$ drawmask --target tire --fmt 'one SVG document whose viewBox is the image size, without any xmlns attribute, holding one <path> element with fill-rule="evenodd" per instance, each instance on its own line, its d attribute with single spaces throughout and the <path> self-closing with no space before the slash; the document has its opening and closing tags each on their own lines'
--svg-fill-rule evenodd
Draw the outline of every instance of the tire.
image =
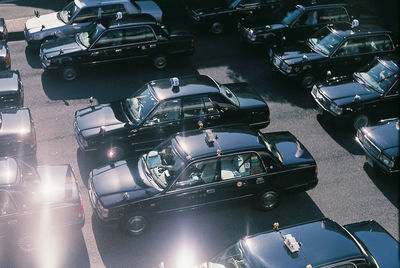
<svg viewBox="0 0 400 268">
<path fill-rule="evenodd" d="M 156 56 L 153 60 L 153 64 L 156 69 L 161 69 L 159 70 L 164 69 L 167 65 L 168 61 L 166 56 L 162 55 L 160 55 Z"/>
<path fill-rule="evenodd" d="M 212 33 L 218 35 L 222 33 L 224 29 L 224 27 L 222 23 L 218 21 L 215 21 L 210 24 L 210 29 Z"/>
<path fill-rule="evenodd" d="M 277 207 L 280 201 L 280 197 L 278 192 L 272 189 L 268 189 L 260 194 L 257 199 L 256 201 L 257 203 L 257 207 L 262 210 L 266 211 L 271 210 Z"/>
<path fill-rule="evenodd" d="M 37 246 L 36 244 L 33 236 L 28 234 L 23 234 L 18 238 L 17 243 L 18 250 L 19 250 L 25 254 L 32 254 L 35 250 Z"/>
<path fill-rule="evenodd" d="M 316 81 L 314 76 L 310 74 L 307 74 L 303 76 L 301 80 L 301 84 L 303 88 L 307 89 L 311 89 L 315 83 L 315 81 Z"/>
<path fill-rule="evenodd" d="M 355 130 L 357 130 L 368 125 L 369 120 L 367 116 L 363 114 L 360 114 L 355 117 L 353 121 L 353 126 Z"/>
<path fill-rule="evenodd" d="M 143 234 L 148 229 L 150 224 L 150 220 L 148 216 L 146 214 L 139 212 L 135 213 L 132 213 L 127 215 L 121 219 L 119 227 L 120 227 L 120 230 L 129 235 L 134 236 L 138 236 Z"/>
<path fill-rule="evenodd" d="M 60 73 L 63 79 L 67 81 L 72 81 L 76 79 L 78 75 L 78 71 L 77 68 L 72 65 L 66 65 L 61 68 Z"/>
</svg>

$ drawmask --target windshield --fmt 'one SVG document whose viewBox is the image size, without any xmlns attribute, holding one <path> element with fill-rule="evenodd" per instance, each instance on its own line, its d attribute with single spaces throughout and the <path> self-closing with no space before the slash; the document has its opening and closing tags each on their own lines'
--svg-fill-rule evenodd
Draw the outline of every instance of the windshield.
<svg viewBox="0 0 400 268">
<path fill-rule="evenodd" d="M 236 106 L 239 106 L 239 102 L 237 98 L 230 89 L 223 85 L 218 83 L 220 93 L 226 97 L 230 102 Z"/>
<path fill-rule="evenodd" d="M 147 84 L 141 88 L 134 96 L 123 101 L 123 105 L 128 116 L 132 121 L 140 122 L 143 121 L 152 110 L 156 106 L 158 102 L 151 92 Z"/>
<path fill-rule="evenodd" d="M 332 52 L 336 50 L 337 46 L 342 42 L 343 38 L 340 36 L 331 31 L 327 26 L 319 31 L 309 38 L 307 43 L 310 47 L 312 49 L 315 51 L 320 53 L 326 56 L 329 56 Z"/>
<path fill-rule="evenodd" d="M 228 8 L 234 8 L 242 1 L 240 0 L 225 0 L 225 3 Z"/>
<path fill-rule="evenodd" d="M 78 12 L 79 12 L 79 8 L 75 5 L 74 1 L 71 1 L 68 5 L 63 8 L 58 14 L 59 14 L 59 18 L 65 23 L 68 23 L 73 16 Z"/>
<path fill-rule="evenodd" d="M 220 264 L 227 268 L 250 268 L 250 266 L 247 261 L 243 256 L 243 253 L 239 242 L 238 242 L 225 250 L 212 259 L 211 263 L 216 264 Z"/>
<path fill-rule="evenodd" d="M 105 29 L 105 28 L 103 25 L 99 24 L 94 24 L 89 28 L 90 29 L 86 32 L 77 33 L 76 36 L 77 41 L 86 47 L 88 47 L 94 43 L 98 37 Z"/>
<path fill-rule="evenodd" d="M 296 19 L 301 15 L 301 11 L 298 9 L 293 10 L 295 11 L 289 12 L 288 12 L 286 16 L 283 18 L 282 23 L 282 24 L 289 25 Z"/>
<path fill-rule="evenodd" d="M 162 188 L 166 188 L 169 184 L 173 182 L 176 177 L 180 174 L 184 166 L 184 162 L 180 156 L 175 150 L 175 146 L 173 146 L 173 139 L 171 138 L 161 144 L 148 153 L 146 157 L 146 162 L 147 166 L 150 170 L 151 176 L 158 185 Z"/>
<path fill-rule="evenodd" d="M 275 146 L 272 142 L 268 141 L 263 135 L 263 140 L 266 147 L 276 159 L 278 159 L 281 164 L 283 162 L 282 157 L 278 150 L 277 150 Z"/>
<path fill-rule="evenodd" d="M 367 72 L 362 72 L 354 73 L 354 76 L 362 81 L 367 86 L 375 91 L 380 94 L 386 93 L 392 86 L 397 79 L 399 73 L 393 71 L 384 65 L 381 61 L 377 61 L 377 64 L 373 65 Z"/>
</svg>

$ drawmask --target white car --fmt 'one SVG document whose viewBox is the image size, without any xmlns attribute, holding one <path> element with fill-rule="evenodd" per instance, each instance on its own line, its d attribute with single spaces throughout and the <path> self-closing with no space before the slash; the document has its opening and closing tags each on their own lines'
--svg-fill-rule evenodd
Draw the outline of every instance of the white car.
<svg viewBox="0 0 400 268">
<path fill-rule="evenodd" d="M 39 11 L 35 11 L 35 17 L 26 21 L 24 32 L 27 44 L 37 49 L 43 41 L 59 36 L 71 36 L 88 26 L 95 21 L 101 18 L 114 17 L 118 11 L 124 14 L 149 14 L 156 18 L 157 21 L 161 22 L 162 16 L 162 12 L 159 6 L 154 1 L 115 0 L 75 0 L 70 2 L 67 6 L 60 11 L 40 16 Z"/>
</svg>

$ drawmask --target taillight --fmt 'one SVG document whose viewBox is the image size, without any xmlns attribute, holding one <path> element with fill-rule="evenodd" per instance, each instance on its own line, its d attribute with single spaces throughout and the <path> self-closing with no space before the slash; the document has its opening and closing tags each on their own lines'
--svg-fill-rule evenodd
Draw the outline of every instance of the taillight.
<svg viewBox="0 0 400 268">
<path fill-rule="evenodd" d="M 3 33 L 2 36 L 2 40 L 5 40 L 6 38 L 6 33 Z"/>
<path fill-rule="evenodd" d="M 315 166 L 315 176 L 317 179 L 318 175 L 318 168 L 319 167 Z"/>
<path fill-rule="evenodd" d="M 81 199 L 80 202 L 78 209 L 78 217 L 82 217 L 84 213 L 83 205 Z"/>
<path fill-rule="evenodd" d="M 195 41 L 195 39 L 193 37 L 191 41 L 192 45 L 194 45 Z"/>
<path fill-rule="evenodd" d="M 8 68 L 10 61 L 10 56 L 8 52 L 5 58 L 5 64 Z"/>
</svg>

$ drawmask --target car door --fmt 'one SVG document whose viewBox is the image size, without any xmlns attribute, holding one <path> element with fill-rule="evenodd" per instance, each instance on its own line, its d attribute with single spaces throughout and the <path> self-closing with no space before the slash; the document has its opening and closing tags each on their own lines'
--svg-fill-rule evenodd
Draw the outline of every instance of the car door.
<svg viewBox="0 0 400 268">
<path fill-rule="evenodd" d="M 122 42 L 123 38 L 123 29 L 110 29 L 103 32 L 100 36 L 91 46 L 88 51 L 88 60 L 91 64 L 95 64 L 111 62 L 115 61 L 124 60 L 125 58 L 123 54 Z"/>
<path fill-rule="evenodd" d="M 195 96 L 191 97 L 183 98 L 182 105 L 182 124 L 183 130 L 187 130 L 199 128 L 201 126 L 211 126 L 216 125 L 219 121 L 220 116 L 218 111 L 214 105 L 211 101 L 208 96 Z"/>
<path fill-rule="evenodd" d="M 158 105 L 150 115 L 146 118 L 142 124 L 134 134 L 131 138 L 132 144 L 135 148 L 139 148 L 141 149 L 145 148 L 150 149 L 167 138 L 171 135 L 176 133 L 182 130 L 181 117 L 181 99 L 175 99 L 162 102 Z"/>
<path fill-rule="evenodd" d="M 123 40 L 123 57 L 127 59 L 145 58 L 149 56 L 154 55 L 157 50 L 157 39 L 153 29 L 149 26 L 143 25 L 145 26 L 141 26 L 129 27 L 124 29 L 125 33 L 125 36 Z"/>
<path fill-rule="evenodd" d="M 4 190 L 0 190 L 0 248 L 1 252 L 5 252 L 5 248 L 2 248 L 2 245 L 9 245 L 8 241 L 14 241 L 17 233 L 18 227 L 18 213 L 16 205 L 11 196 L 9 192 Z"/>
</svg>

